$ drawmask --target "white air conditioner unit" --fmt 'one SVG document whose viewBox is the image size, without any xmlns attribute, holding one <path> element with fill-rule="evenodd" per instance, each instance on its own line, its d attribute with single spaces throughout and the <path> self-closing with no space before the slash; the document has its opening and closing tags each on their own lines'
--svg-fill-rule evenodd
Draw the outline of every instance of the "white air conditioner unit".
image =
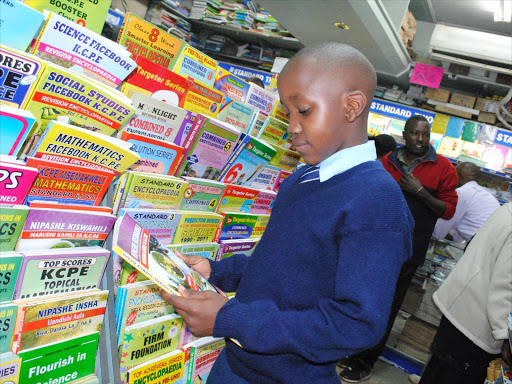
<svg viewBox="0 0 512 384">
<path fill-rule="evenodd" d="M 492 71 L 508 74 L 512 74 L 512 37 L 472 30 L 453 27 L 440 24 L 436 24 L 429 45 L 429 56 L 436 59 L 468 66 L 482 68 Z"/>
</svg>

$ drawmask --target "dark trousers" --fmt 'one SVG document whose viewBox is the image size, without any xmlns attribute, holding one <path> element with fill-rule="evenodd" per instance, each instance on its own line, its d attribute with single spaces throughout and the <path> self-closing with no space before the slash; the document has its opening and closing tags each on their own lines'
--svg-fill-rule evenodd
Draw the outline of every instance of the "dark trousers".
<svg viewBox="0 0 512 384">
<path fill-rule="evenodd" d="M 397 281 L 389 318 L 385 333 L 380 342 L 372 348 L 359 353 L 350 357 L 349 360 L 349 365 L 352 367 L 356 367 L 367 370 L 371 370 L 373 366 L 384 349 L 387 340 L 391 331 L 395 319 L 407 292 L 409 286 L 419 265 L 406 262 L 403 265 L 400 271 Z"/>
</svg>

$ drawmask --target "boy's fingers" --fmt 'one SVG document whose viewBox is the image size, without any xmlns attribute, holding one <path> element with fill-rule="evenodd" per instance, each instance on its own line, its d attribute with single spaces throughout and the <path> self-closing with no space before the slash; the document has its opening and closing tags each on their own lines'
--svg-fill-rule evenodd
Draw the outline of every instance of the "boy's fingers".
<svg viewBox="0 0 512 384">
<path fill-rule="evenodd" d="M 162 299 L 163 299 L 171 305 L 176 308 L 178 308 L 186 311 L 190 304 L 188 303 L 189 299 L 175 295 L 176 294 L 170 294 L 162 290 L 160 292 Z"/>
</svg>

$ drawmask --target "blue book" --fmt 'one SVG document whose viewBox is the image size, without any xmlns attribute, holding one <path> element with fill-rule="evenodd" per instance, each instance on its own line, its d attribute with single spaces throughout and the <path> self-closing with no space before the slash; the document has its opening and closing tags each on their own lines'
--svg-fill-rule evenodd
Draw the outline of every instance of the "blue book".
<svg viewBox="0 0 512 384">
<path fill-rule="evenodd" d="M 461 136 L 463 132 L 465 120 L 463 119 L 451 116 L 449 120 L 445 134 L 445 136 L 451 137 L 459 139 Z"/>
<path fill-rule="evenodd" d="M 0 154 L 3 155 L 17 156 L 24 142 L 35 123 L 36 119 L 30 111 L 22 110 L 0 105 Z"/>
<path fill-rule="evenodd" d="M 44 15 L 40 12 L 16 0 L 0 0 L 0 28 L 1 44 L 22 51 L 26 51 L 32 41 L 37 35 L 44 20 Z"/>
</svg>

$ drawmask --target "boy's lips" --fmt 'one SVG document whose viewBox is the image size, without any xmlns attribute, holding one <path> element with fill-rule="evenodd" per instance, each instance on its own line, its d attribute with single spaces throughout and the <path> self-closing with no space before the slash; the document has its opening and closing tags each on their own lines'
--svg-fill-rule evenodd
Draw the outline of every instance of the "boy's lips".
<svg viewBox="0 0 512 384">
<path fill-rule="evenodd" d="M 301 142 L 303 143 L 294 143 L 296 149 L 299 153 L 301 150 L 301 149 L 305 149 L 309 144 L 305 142 Z"/>
</svg>

